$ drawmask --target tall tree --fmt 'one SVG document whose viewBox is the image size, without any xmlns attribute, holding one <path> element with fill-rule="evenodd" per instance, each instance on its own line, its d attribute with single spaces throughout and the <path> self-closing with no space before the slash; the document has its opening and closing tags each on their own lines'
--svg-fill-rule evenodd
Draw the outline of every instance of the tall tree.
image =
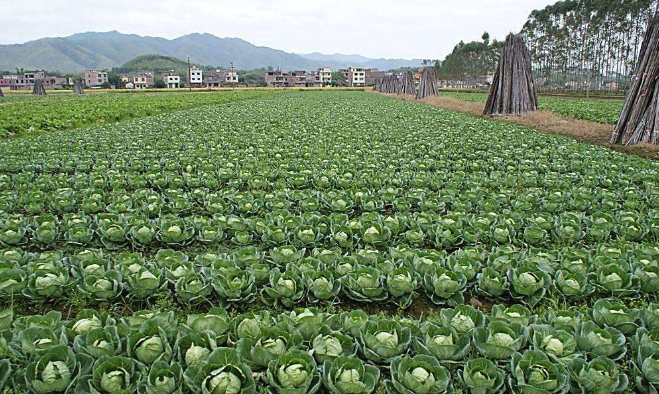
<svg viewBox="0 0 659 394">
<path fill-rule="evenodd" d="M 466 43 L 462 41 L 455 46 L 453 50 L 440 65 L 439 72 L 440 79 L 453 81 L 456 83 L 460 82 L 464 86 L 471 86 L 477 83 L 484 83 L 488 75 L 493 73 L 497 65 L 500 51 L 504 43 L 496 40 L 490 42 L 489 33 L 483 34 L 483 41 L 477 41 Z"/>
<path fill-rule="evenodd" d="M 617 91 L 629 88 L 644 28 L 648 21 L 658 0 L 565 0 L 532 12 L 520 33 L 524 36 L 530 51 L 538 88 L 543 89 L 578 90 L 588 92 L 593 89 Z"/>
</svg>

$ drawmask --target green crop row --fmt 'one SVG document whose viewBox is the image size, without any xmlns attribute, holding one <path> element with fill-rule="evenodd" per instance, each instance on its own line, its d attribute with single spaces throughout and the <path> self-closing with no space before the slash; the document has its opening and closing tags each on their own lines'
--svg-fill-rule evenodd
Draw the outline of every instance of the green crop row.
<svg viewBox="0 0 659 394">
<path fill-rule="evenodd" d="M 180 93 L 126 94 L 113 93 L 103 94 L 92 94 L 80 96 L 62 95 L 47 96 L 43 98 L 30 96 L 11 96 L 0 100 L 0 138 L 11 136 L 73 129 L 93 125 L 112 123 L 190 108 L 263 97 L 277 93 L 275 91 L 257 90 L 237 90 L 235 91 Z"/>
</svg>

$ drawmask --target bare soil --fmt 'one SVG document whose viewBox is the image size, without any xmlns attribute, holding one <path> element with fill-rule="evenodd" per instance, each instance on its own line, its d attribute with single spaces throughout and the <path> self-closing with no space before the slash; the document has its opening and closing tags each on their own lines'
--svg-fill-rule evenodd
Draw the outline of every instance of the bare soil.
<svg viewBox="0 0 659 394">
<path fill-rule="evenodd" d="M 605 124 L 570 118 L 556 113 L 541 110 L 520 116 L 497 116 L 490 119 L 516 124 L 549 133 L 569 137 L 585 143 L 601 146 L 620 152 L 651 159 L 659 160 L 659 145 L 641 144 L 627 146 L 609 143 L 613 130 L 613 126 Z M 407 101 L 420 102 L 429 105 L 463 113 L 478 117 L 483 117 L 482 113 L 484 107 L 483 103 L 463 101 L 452 97 L 438 96 L 417 100 L 412 96 L 400 96 L 388 94 L 386 96 Z"/>
</svg>

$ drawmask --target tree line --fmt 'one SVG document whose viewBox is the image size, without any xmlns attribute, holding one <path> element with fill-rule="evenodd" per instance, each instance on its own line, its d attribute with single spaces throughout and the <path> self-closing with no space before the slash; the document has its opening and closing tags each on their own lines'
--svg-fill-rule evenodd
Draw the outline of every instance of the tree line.
<svg viewBox="0 0 659 394">
<path fill-rule="evenodd" d="M 544 90 L 588 91 L 592 90 L 618 92 L 627 90 L 632 80 L 636 60 L 647 24 L 657 5 L 658 0 L 565 0 L 532 12 L 520 32 L 529 48 L 538 88 Z M 437 69 L 440 79 L 452 86 L 472 87 L 485 84 L 488 76 L 495 70 L 504 41 L 490 40 L 489 34 L 485 33 L 480 41 L 458 43 Z"/>
<path fill-rule="evenodd" d="M 533 11 L 522 29 L 522 33 L 528 45 L 536 75 L 536 82 L 541 89 L 590 91 L 591 90 L 624 91 L 629 87 L 636 64 L 635 64 L 647 25 L 656 7 L 657 0 L 569 0 L 558 2 L 541 10 Z"/>
</svg>

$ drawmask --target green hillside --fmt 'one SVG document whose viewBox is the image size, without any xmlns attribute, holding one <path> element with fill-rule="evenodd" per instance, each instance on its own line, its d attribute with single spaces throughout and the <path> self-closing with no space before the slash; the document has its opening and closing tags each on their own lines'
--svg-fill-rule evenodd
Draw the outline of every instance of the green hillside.
<svg viewBox="0 0 659 394">
<path fill-rule="evenodd" d="M 152 54 L 139 56 L 129 61 L 118 67 L 113 68 L 113 71 L 119 73 L 131 73 L 143 71 L 152 71 L 157 74 L 167 71 L 173 70 L 180 74 L 185 74 L 188 66 L 187 62 L 174 57 Z M 199 67 L 199 65 L 193 64 L 192 65 Z"/>
</svg>

